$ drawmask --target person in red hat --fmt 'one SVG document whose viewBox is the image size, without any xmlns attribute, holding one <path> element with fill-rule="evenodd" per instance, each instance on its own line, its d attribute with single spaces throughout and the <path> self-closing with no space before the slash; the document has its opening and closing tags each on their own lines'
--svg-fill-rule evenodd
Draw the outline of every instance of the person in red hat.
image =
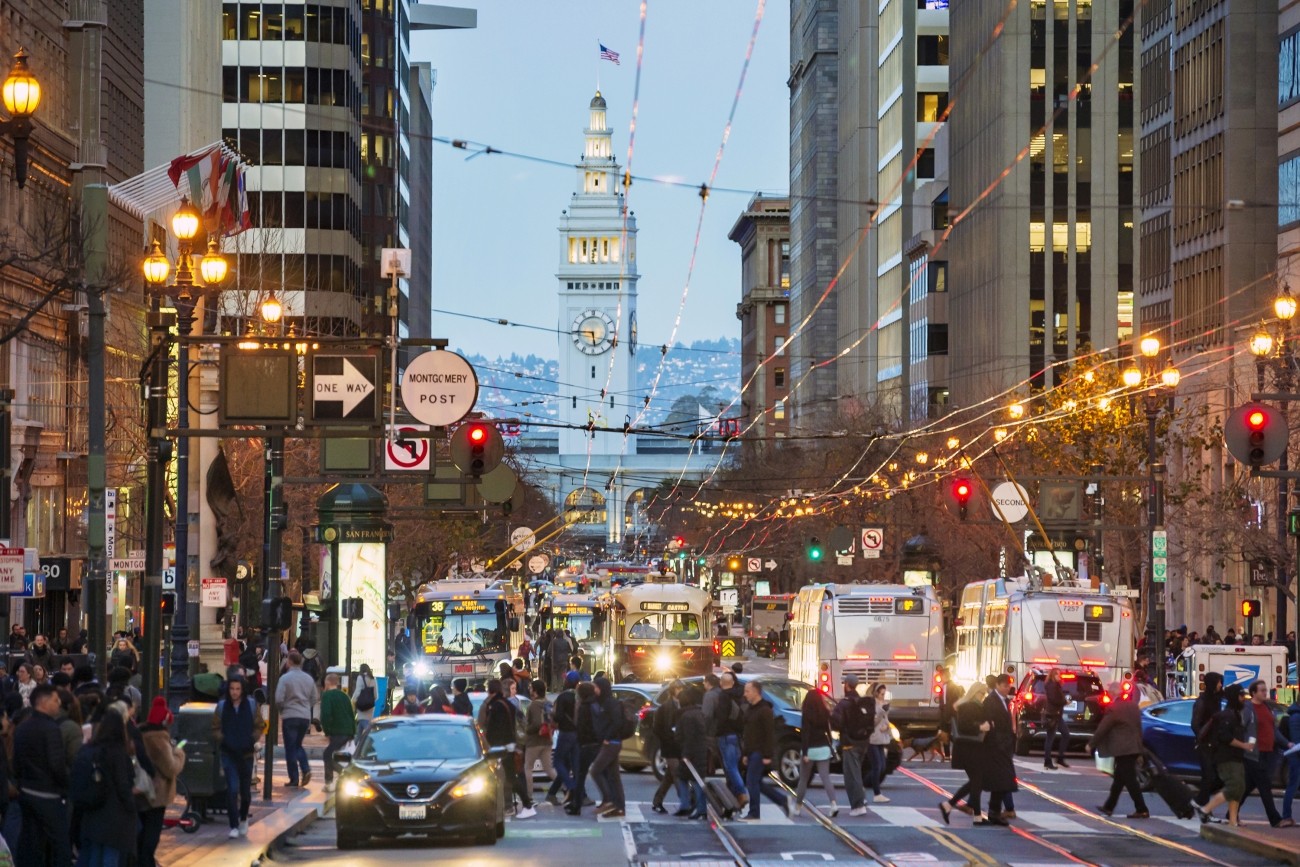
<svg viewBox="0 0 1300 867">
<path fill-rule="evenodd" d="M 154 768 L 153 778 L 154 796 L 149 800 L 149 809 L 140 811 L 141 825 L 139 830 L 137 859 L 139 867 L 154 867 L 156 850 L 160 839 L 166 807 L 176 798 L 176 781 L 187 760 L 184 750 L 173 743 L 169 730 L 174 718 L 163 696 L 156 696 L 151 704 L 146 724 L 140 727 L 140 732 L 147 755 Z"/>
</svg>

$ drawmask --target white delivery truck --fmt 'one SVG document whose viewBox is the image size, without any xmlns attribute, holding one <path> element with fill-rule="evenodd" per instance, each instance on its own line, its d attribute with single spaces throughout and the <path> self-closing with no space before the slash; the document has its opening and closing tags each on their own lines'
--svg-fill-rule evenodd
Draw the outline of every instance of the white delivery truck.
<svg viewBox="0 0 1300 867">
<path fill-rule="evenodd" d="M 1201 693 L 1206 673 L 1216 672 L 1224 676 L 1224 687 L 1239 683 L 1244 688 L 1257 680 L 1266 680 L 1271 694 L 1286 686 L 1287 656 L 1286 647 L 1266 645 L 1255 646 L 1237 645 L 1194 645 L 1183 652 L 1176 661 L 1176 681 L 1183 696 L 1194 697 Z"/>
</svg>

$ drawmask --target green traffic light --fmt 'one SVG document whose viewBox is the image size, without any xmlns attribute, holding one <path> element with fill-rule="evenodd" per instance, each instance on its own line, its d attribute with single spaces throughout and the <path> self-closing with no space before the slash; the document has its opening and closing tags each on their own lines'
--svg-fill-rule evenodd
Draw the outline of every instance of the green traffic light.
<svg viewBox="0 0 1300 867">
<path fill-rule="evenodd" d="M 808 553 L 811 560 L 816 561 L 820 560 L 822 556 L 822 552 L 821 549 L 815 547 L 810 549 Z"/>
</svg>

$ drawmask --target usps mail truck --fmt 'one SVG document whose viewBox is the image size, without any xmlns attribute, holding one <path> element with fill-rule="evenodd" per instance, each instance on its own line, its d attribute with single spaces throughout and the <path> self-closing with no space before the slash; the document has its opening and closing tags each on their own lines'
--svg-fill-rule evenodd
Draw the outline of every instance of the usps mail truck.
<svg viewBox="0 0 1300 867">
<path fill-rule="evenodd" d="M 1183 696 L 1194 697 L 1202 691 L 1206 673 L 1219 672 L 1224 678 L 1224 687 L 1239 683 L 1244 689 L 1257 680 L 1265 680 L 1271 694 L 1286 686 L 1287 656 L 1285 647 L 1264 645 L 1256 646 L 1234 645 L 1194 645 L 1183 652 L 1176 661 L 1176 682 Z"/>
</svg>

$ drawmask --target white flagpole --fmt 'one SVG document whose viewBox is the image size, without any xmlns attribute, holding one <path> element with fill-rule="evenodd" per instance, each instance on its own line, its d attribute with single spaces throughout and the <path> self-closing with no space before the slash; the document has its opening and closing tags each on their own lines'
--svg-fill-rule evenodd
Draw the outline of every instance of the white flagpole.
<svg viewBox="0 0 1300 867">
<path fill-rule="evenodd" d="M 597 72 L 597 83 L 596 91 L 600 92 L 600 71 L 601 51 L 601 46 L 602 44 L 598 38 L 598 49 Z"/>
</svg>

